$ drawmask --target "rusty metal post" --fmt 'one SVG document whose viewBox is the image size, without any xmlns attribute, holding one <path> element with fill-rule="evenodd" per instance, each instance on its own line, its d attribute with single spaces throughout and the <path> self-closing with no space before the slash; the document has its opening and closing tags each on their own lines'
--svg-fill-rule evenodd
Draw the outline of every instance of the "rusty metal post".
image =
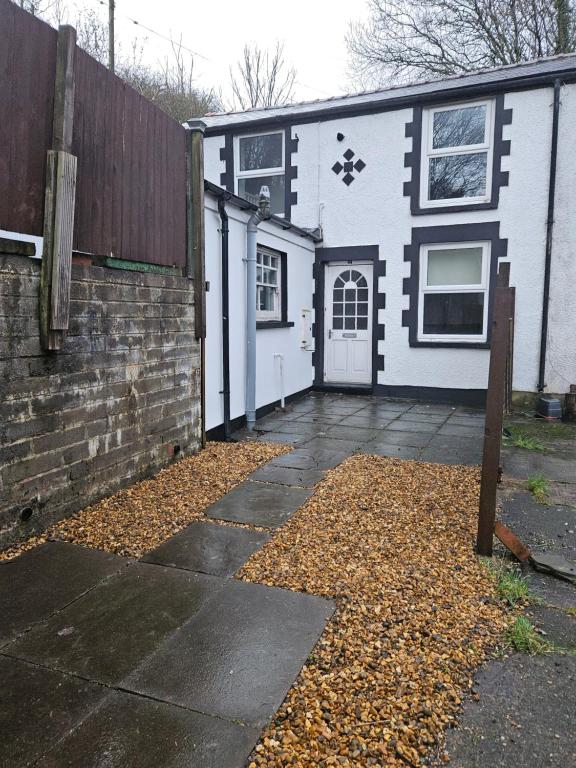
<svg viewBox="0 0 576 768">
<path fill-rule="evenodd" d="M 513 304 L 514 290 L 508 287 L 508 270 L 502 270 L 499 275 L 499 281 L 495 293 L 493 314 L 490 358 L 486 410 L 486 416 L 482 468 L 479 512 L 476 548 L 478 554 L 491 556 L 492 552 L 496 507 L 497 487 L 500 469 L 500 456 L 506 383 L 506 375 L 510 345 L 510 319 L 513 313 Z"/>
</svg>

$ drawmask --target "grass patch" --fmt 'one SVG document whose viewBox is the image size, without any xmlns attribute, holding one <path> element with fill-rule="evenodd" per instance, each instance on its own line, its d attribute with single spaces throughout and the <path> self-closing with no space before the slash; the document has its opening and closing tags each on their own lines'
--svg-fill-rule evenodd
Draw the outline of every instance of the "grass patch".
<svg viewBox="0 0 576 768">
<path fill-rule="evenodd" d="M 507 445 L 516 445 L 515 440 L 518 439 L 522 442 L 526 440 L 532 440 L 541 447 L 537 448 L 527 448 L 530 450 L 545 450 L 549 447 L 553 449 L 555 441 L 572 440 L 576 437 L 576 429 L 573 424 L 562 422 L 549 422 L 542 419 L 533 418 L 505 424 L 506 428 L 510 431 L 512 436 L 506 439 Z M 525 445 L 518 445 L 518 447 L 529 447 Z"/>
<path fill-rule="evenodd" d="M 527 487 L 537 501 L 543 504 L 547 504 L 550 490 L 549 481 L 542 475 L 533 475 L 528 478 L 527 483 Z"/>
<path fill-rule="evenodd" d="M 519 574 L 515 567 L 503 561 L 491 561 L 485 560 L 485 565 L 495 581 L 497 590 L 499 597 L 505 601 L 512 607 L 518 603 L 527 600 L 530 595 L 529 587 L 525 578 Z"/>
<path fill-rule="evenodd" d="M 524 616 L 518 616 L 507 630 L 506 636 L 509 643 L 516 651 L 531 654 L 545 653 L 551 650 L 551 646 L 539 636 L 533 624 Z"/>
<path fill-rule="evenodd" d="M 525 433 L 522 430 L 515 429 L 510 430 L 511 436 L 505 438 L 505 445 L 512 446 L 529 450 L 541 452 L 545 450 L 545 446 L 535 437 Z"/>
</svg>

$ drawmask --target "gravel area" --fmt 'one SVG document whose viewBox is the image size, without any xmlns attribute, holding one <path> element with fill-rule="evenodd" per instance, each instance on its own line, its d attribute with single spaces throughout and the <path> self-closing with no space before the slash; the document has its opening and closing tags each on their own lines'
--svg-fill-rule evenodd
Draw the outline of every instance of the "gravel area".
<svg viewBox="0 0 576 768">
<path fill-rule="evenodd" d="M 151 478 L 135 484 L 84 509 L 72 517 L 63 520 L 50 527 L 43 533 L 0 553 L 0 561 L 8 560 L 50 539 L 61 540 L 126 556 L 140 557 L 201 516 L 204 510 L 249 476 L 257 468 L 277 456 L 290 451 L 292 447 L 275 443 L 241 442 L 237 443 L 209 443 L 205 450 L 171 464 Z"/>
<path fill-rule="evenodd" d="M 338 610 L 252 756 L 249 767 L 376 766 L 420 766 L 458 712 L 463 695 L 471 688 L 473 671 L 494 650 L 507 622 L 506 612 L 496 598 L 492 580 L 473 555 L 479 488 L 478 468 L 423 463 L 356 454 L 328 474 L 313 496 L 239 572 L 238 578 L 334 598 Z"/>
</svg>

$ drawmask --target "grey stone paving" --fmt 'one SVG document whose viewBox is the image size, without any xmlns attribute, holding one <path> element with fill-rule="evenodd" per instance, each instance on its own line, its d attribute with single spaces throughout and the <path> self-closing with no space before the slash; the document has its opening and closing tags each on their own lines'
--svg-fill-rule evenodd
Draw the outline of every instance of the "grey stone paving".
<svg viewBox="0 0 576 768">
<path fill-rule="evenodd" d="M 234 488 L 225 496 L 207 509 L 205 513 L 207 517 L 228 521 L 251 524 L 268 528 L 276 528 L 286 522 L 289 518 L 307 499 L 311 495 L 311 491 L 303 488 L 289 487 L 285 485 L 264 483 L 247 480 Z"/>
<path fill-rule="evenodd" d="M 0 765 L 15 768 L 31 765 L 124 768 L 128 766 L 182 768 L 241 768 L 257 740 L 259 729 L 273 715 L 319 637 L 334 607 L 325 599 L 184 570 L 171 561 L 170 567 L 114 558 L 100 559 L 101 554 L 74 545 L 58 546 L 47 545 L 13 562 L 0 565 L 0 573 L 19 574 L 19 582 L 4 581 L 3 601 L 7 590 L 33 593 L 33 584 L 42 580 L 43 552 L 53 552 L 59 567 L 51 570 L 66 581 L 66 561 L 76 582 L 76 592 L 59 592 L 61 600 L 27 614 L 17 613 L 17 637 L 4 645 L 0 654 Z M 226 571 L 246 558 L 248 551 L 268 537 L 251 531 L 204 523 L 223 532 L 225 544 L 213 542 L 204 551 L 191 547 L 200 558 L 217 549 L 218 569 L 226 562 Z"/>
<path fill-rule="evenodd" d="M 250 556 L 270 538 L 268 534 L 248 529 L 198 521 L 191 524 L 142 558 L 142 562 L 150 563 L 219 576 L 230 577 L 248 560 Z"/>
<path fill-rule="evenodd" d="M 302 451 L 308 451 L 315 457 L 331 454 L 351 455 L 354 451 L 407 459 L 415 459 L 438 463 L 481 464 L 484 421 L 484 411 L 443 404 L 428 404 L 411 401 L 387 400 L 380 397 L 314 393 L 287 407 L 284 413 L 277 411 L 257 421 L 255 433 L 240 430 L 235 437 L 292 443 L 298 456 L 303 456 Z M 306 462 L 303 457 L 297 468 L 314 469 L 313 460 Z M 294 466 L 288 463 L 296 459 L 284 458 L 285 466 Z M 319 469 L 329 469 L 328 462 L 325 466 L 315 465 Z"/>
<path fill-rule="evenodd" d="M 50 543 L 0 567 L 0 644 L 0 764 L 16 768 L 34 763 L 45 768 L 98 766 L 152 768 L 242 768 L 262 726 L 274 714 L 330 617 L 334 605 L 320 598 L 236 581 L 229 578 L 269 535 L 203 521 L 191 525 L 139 562 L 66 544 Z M 207 511 L 213 518 L 274 528 L 284 523 L 306 500 L 326 471 L 358 451 L 437 461 L 458 455 L 476 464 L 481 454 L 482 413 L 463 409 L 352 396 L 314 395 L 258 422 L 256 438 L 294 444 L 294 453 L 274 459 Z"/>
<path fill-rule="evenodd" d="M 124 688 L 208 714 L 261 726 L 272 716 L 281 703 L 311 649 L 318 639 L 333 609 L 332 603 L 323 599 L 259 585 L 230 580 L 214 601 L 181 627 L 161 649 L 122 682 Z"/>
<path fill-rule="evenodd" d="M 61 542 L 49 542 L 32 550 L 19 558 L 0 564 L 0 647 L 36 622 L 43 621 L 56 611 L 63 608 L 107 577 L 124 568 L 129 561 L 114 555 Z"/>
<path fill-rule="evenodd" d="M 170 634 L 193 615 L 225 586 L 227 580 L 170 568 L 158 568 L 151 565 L 133 564 L 118 575 L 102 583 L 70 605 L 55 614 L 45 623 L 36 626 L 3 650 L 5 654 L 105 684 L 116 685 L 148 656 L 155 651 Z"/>
<path fill-rule="evenodd" d="M 36 764 L 40 768 L 175 768 L 243 768 L 258 736 L 258 731 L 246 726 L 122 692 L 112 692 L 100 707 Z"/>
</svg>

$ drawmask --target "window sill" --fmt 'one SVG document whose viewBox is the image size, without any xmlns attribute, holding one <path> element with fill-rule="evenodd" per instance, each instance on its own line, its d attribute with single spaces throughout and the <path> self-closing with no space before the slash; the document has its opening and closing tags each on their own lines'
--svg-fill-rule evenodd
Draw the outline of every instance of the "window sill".
<svg viewBox="0 0 576 768">
<path fill-rule="evenodd" d="M 257 321 L 256 326 L 257 330 L 274 329 L 287 328 L 294 327 L 294 322 L 272 320 L 268 321 Z"/>
<path fill-rule="evenodd" d="M 470 349 L 490 349 L 490 342 L 486 341 L 477 342 L 471 341 L 468 342 L 464 341 L 421 341 L 417 340 L 415 341 L 410 341 L 409 346 L 412 347 L 437 348 L 447 348 Z"/>
<path fill-rule="evenodd" d="M 475 203 L 467 202 L 457 203 L 450 205 L 445 204 L 437 206 L 424 206 L 420 205 L 411 207 L 411 215 L 421 215 L 445 213 L 451 213 L 464 212 L 478 210 L 494 210 L 498 208 L 498 203 L 493 201 L 484 201 Z"/>
</svg>

